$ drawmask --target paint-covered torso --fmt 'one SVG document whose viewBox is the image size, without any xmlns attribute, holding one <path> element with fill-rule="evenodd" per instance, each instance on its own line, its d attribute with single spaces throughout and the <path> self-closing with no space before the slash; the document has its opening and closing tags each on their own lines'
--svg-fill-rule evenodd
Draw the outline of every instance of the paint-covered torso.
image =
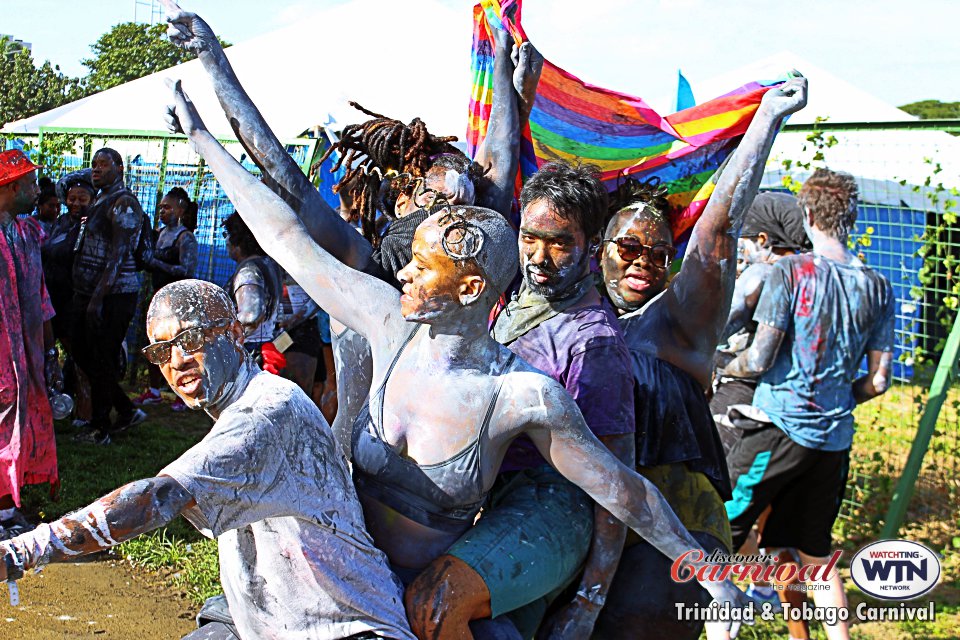
<svg viewBox="0 0 960 640">
<path fill-rule="evenodd" d="M 280 304 L 280 291 L 281 283 L 280 268 L 269 256 L 252 256 L 240 262 L 226 287 L 228 293 L 238 306 L 238 312 L 242 314 L 244 310 L 238 298 L 238 293 L 242 287 L 251 286 L 259 295 L 255 299 L 262 303 L 262 320 L 245 338 L 245 342 L 255 344 L 271 341 L 275 336 Z"/>
<path fill-rule="evenodd" d="M 784 257 L 771 269 L 754 315 L 754 321 L 782 330 L 786 334 L 772 367 L 761 376 L 753 404 L 766 412 L 773 422 L 801 445 L 819 450 L 838 451 L 851 447 L 854 429 L 852 385 L 866 351 L 893 351 L 895 301 L 890 283 L 880 274 L 858 263 L 846 265 L 813 253 Z"/>
<path fill-rule="evenodd" d="M 497 446 L 491 442 L 490 427 L 503 385 L 513 365 L 512 356 L 489 372 L 466 372 L 463 379 L 448 378 L 443 388 L 439 385 L 426 393 L 410 394 L 409 384 L 416 379 L 423 388 L 423 374 L 408 367 L 416 367 L 416 354 L 401 358 L 418 334 L 427 334 L 428 328 L 417 325 L 399 350 L 376 391 L 358 415 L 352 434 L 352 456 L 355 480 L 371 534 L 397 568 L 419 569 L 442 553 L 473 524 L 496 474 Z"/>
<path fill-rule="evenodd" d="M 247 362 L 237 378 L 246 385 L 230 395 L 237 398 L 223 409 L 208 436 L 160 473 L 174 478 L 193 495 L 198 505 L 184 514 L 202 532 L 218 538 L 222 582 L 234 620 L 244 638 L 339 638 L 370 631 L 389 638 L 411 638 L 404 613 L 401 588 L 389 568 L 386 557 L 374 545 L 364 526 L 363 514 L 344 459 L 325 420 L 310 399 L 292 382 L 261 372 Z"/>
<path fill-rule="evenodd" d="M 82 221 L 69 214 L 65 214 L 60 216 L 50 229 L 48 239 L 42 248 L 43 267 L 47 288 L 68 289 L 72 295 L 73 286 L 72 279 L 74 256 L 74 250 Z"/>
<path fill-rule="evenodd" d="M 20 490 L 24 483 L 57 482 L 58 474 L 53 422 L 45 389 L 43 323 L 53 317 L 54 311 L 45 287 L 41 263 L 39 227 L 25 220 L 15 219 L 6 224 L 0 224 L 0 459 L 4 470 L 0 477 L 0 496 L 9 495 L 19 504 Z"/>
<path fill-rule="evenodd" d="M 164 226 L 158 234 L 153 256 L 156 261 L 171 265 L 183 267 L 183 275 L 178 275 L 157 269 L 153 270 L 152 277 L 153 286 L 155 291 L 172 282 L 183 279 L 193 277 L 196 266 L 197 242 L 194 234 L 178 223 L 176 226 Z"/>
</svg>

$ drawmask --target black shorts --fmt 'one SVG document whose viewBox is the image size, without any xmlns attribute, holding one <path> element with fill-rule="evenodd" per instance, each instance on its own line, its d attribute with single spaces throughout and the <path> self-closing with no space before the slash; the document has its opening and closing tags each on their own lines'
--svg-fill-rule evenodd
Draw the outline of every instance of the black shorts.
<svg viewBox="0 0 960 640">
<path fill-rule="evenodd" d="M 730 518 L 734 549 L 739 549 L 746 539 L 753 525 L 767 506 L 773 507 L 761 535 L 761 546 L 768 548 L 795 548 L 810 556 L 825 557 L 831 554 L 831 530 L 838 514 L 845 490 L 849 467 L 849 449 L 841 451 L 820 451 L 801 446 L 793 441 L 778 427 L 771 425 L 762 429 L 745 431 L 727 457 L 733 486 L 733 499 L 727 503 L 727 513 Z"/>
</svg>

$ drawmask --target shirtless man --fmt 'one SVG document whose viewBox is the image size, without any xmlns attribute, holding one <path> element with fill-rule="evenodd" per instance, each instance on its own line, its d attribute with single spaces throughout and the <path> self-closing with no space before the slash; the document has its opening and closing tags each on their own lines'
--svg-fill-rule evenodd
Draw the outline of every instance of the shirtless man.
<svg viewBox="0 0 960 640">
<path fill-rule="evenodd" d="M 239 636 L 251 640 L 268 637 L 330 639 L 366 634 L 401 640 L 413 640 L 403 610 L 401 586 L 365 529 L 362 512 L 345 461 L 325 420 L 310 399 L 294 383 L 260 371 L 243 348 L 243 332 L 232 303 L 222 289 L 204 281 L 184 280 L 163 287 L 153 298 L 147 317 L 147 331 L 151 344 L 143 350 L 148 361 L 159 366 L 170 387 L 190 408 L 202 409 L 216 421 L 205 438 L 154 477 L 130 483 L 80 510 L 1 544 L 0 580 L 20 578 L 26 570 L 95 553 L 169 523 L 182 513 L 203 534 L 218 539 L 222 583 Z"/>
<path fill-rule="evenodd" d="M 403 295 L 379 280 L 344 265 L 312 240 L 294 211 L 239 164 L 206 129 L 178 82 L 172 83 L 176 105 L 168 110 L 169 128 L 183 132 L 206 161 L 262 245 L 321 306 L 367 339 L 371 347 L 375 393 L 353 432 L 354 469 L 369 528 L 396 568 L 420 570 L 471 526 L 511 441 L 526 434 L 546 461 L 671 559 L 700 547 L 682 526 L 654 486 L 617 460 L 588 430 L 574 401 L 558 383 L 516 357 L 487 333 L 487 322 L 491 309 L 518 269 L 513 232 L 500 213 L 476 207 L 450 206 L 430 216 L 415 232 L 412 261 L 398 275 L 403 285 Z M 743 607 L 747 597 L 730 582 L 703 584 L 716 600 Z M 450 630 L 469 638 L 468 628 Z M 428 387 L 430 402 L 423 402 Z"/>
</svg>

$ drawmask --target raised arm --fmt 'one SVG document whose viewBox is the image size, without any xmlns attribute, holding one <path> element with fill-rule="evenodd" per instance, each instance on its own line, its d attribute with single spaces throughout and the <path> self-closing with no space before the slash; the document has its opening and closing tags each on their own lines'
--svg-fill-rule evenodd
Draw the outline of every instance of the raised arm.
<svg viewBox="0 0 960 640">
<path fill-rule="evenodd" d="M 681 523 L 659 491 L 654 485 L 618 460 L 588 429 L 573 399 L 553 380 L 531 385 L 528 398 L 521 400 L 520 405 L 531 407 L 525 414 L 530 417 L 523 429 L 551 465 L 569 480 L 583 489 L 599 504 L 644 538 L 674 562 L 685 555 L 680 571 L 690 573 L 682 567 L 695 567 L 697 558 L 687 552 L 704 550 Z M 700 581 L 701 585 L 720 603 L 729 602 L 732 607 L 744 607 L 749 600 L 730 580 L 723 582 Z M 736 634 L 736 626 L 730 630 L 732 636 Z"/>
<path fill-rule="evenodd" d="M 486 172 L 490 185 L 481 195 L 478 204 L 495 210 L 506 216 L 510 214 L 519 163 L 519 149 L 522 126 L 529 114 L 529 110 L 520 107 L 532 101 L 531 95 L 535 92 L 543 59 L 528 41 L 518 47 L 513 46 L 509 34 L 503 29 L 493 28 L 495 48 L 492 105 L 487 134 L 477 151 L 474 159 Z"/>
<path fill-rule="evenodd" d="M 195 108 L 177 82 L 171 82 L 176 105 L 168 108 L 167 122 L 172 131 L 185 133 L 196 150 L 206 161 L 229 198 L 265 252 L 285 269 L 323 309 L 375 345 L 390 341 L 402 332 L 404 321 L 400 314 L 399 293 L 385 283 L 344 265 L 315 242 L 292 209 L 277 195 L 241 166 L 206 129 Z"/>
<path fill-rule="evenodd" d="M 193 496 L 169 476 L 159 476 L 130 483 L 55 522 L 42 524 L 33 530 L 0 544 L 0 552 L 8 562 L 0 562 L 0 582 L 7 579 L 7 566 L 14 566 L 21 572 L 40 567 L 48 563 L 73 560 L 79 556 L 103 551 L 126 540 L 169 523 L 185 509 L 195 504 Z M 20 575 L 10 575 L 9 579 L 18 579 Z"/>
<path fill-rule="evenodd" d="M 280 195 L 298 215 L 313 239 L 339 260 L 357 269 L 365 268 L 371 253 L 371 247 L 363 237 L 355 233 L 324 200 L 272 131 L 240 83 L 216 36 L 204 20 L 193 13 L 185 12 L 172 0 L 164 0 L 169 24 L 168 36 L 173 43 L 197 54 L 210 79 L 225 114 L 241 144 L 263 173 L 266 185 Z"/>
<path fill-rule="evenodd" d="M 806 105 L 807 81 L 800 76 L 768 91 L 738 147 L 721 173 L 703 214 L 694 227 L 680 270 L 664 297 L 666 324 L 675 333 L 678 341 L 708 356 L 714 351 L 726 321 L 734 283 L 736 245 L 744 217 L 757 192 L 774 138 L 785 116 L 797 111 Z"/>
</svg>

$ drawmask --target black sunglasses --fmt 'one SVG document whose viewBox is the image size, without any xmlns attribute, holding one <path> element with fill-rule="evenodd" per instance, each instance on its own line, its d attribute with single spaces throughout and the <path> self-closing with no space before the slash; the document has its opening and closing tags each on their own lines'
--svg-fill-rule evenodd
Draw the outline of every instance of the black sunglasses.
<svg viewBox="0 0 960 640">
<path fill-rule="evenodd" d="M 212 329 L 228 326 L 234 321 L 226 319 L 187 329 L 181 332 L 169 340 L 150 344 L 141 350 L 148 362 L 155 365 L 164 365 L 171 359 L 173 345 L 177 346 L 186 353 L 192 353 L 201 349 L 205 342 L 205 338 Z"/>
<path fill-rule="evenodd" d="M 661 269 L 668 269 L 676 253 L 676 248 L 666 243 L 657 243 L 651 246 L 642 243 L 634 236 L 622 236 L 614 239 L 605 239 L 604 242 L 611 242 L 617 245 L 617 250 L 621 259 L 627 262 L 634 262 L 644 254 L 654 266 Z"/>
</svg>

